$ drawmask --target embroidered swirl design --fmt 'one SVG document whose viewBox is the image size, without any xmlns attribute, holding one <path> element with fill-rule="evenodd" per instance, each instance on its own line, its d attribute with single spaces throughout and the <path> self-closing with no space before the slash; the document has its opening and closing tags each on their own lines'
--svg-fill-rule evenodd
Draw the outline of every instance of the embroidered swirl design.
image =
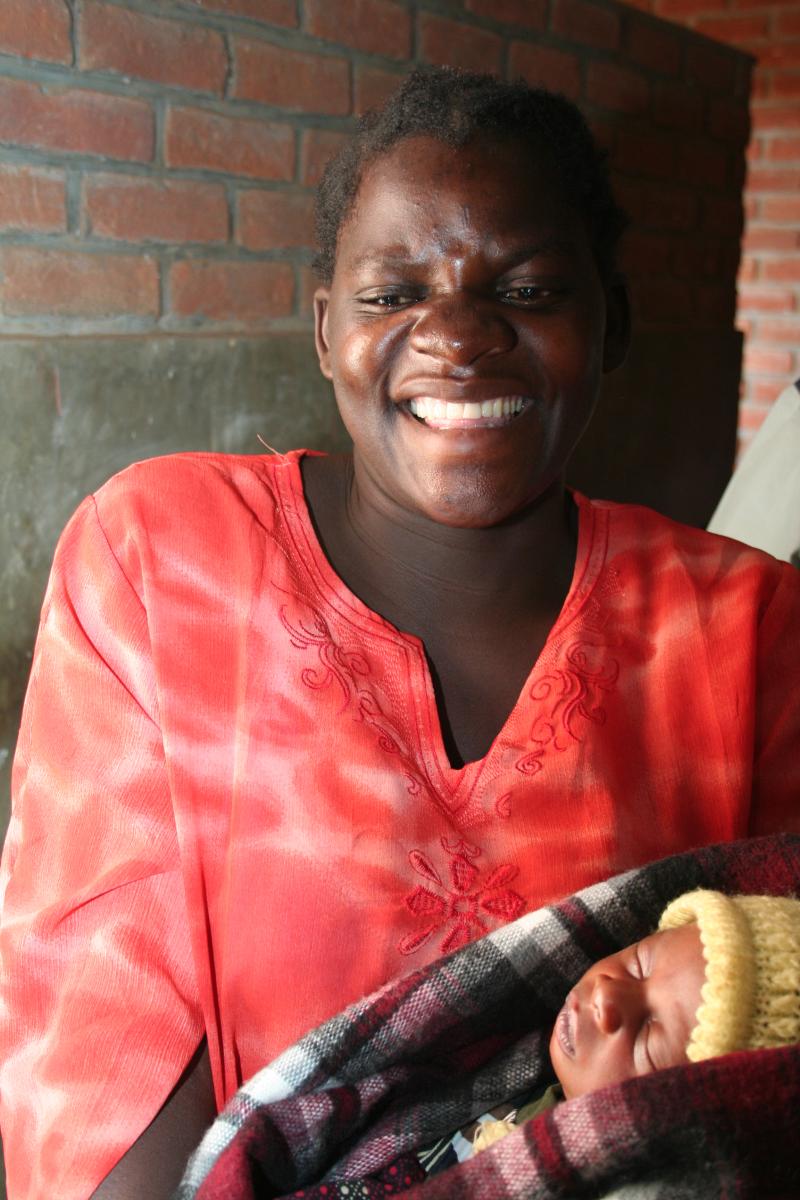
<svg viewBox="0 0 800 1200">
<path fill-rule="evenodd" d="M 516 771 L 528 776 L 536 774 L 542 769 L 544 757 L 552 750 L 563 752 L 572 744 L 582 741 L 586 724 L 603 725 L 606 718 L 603 697 L 614 691 L 619 677 L 619 663 L 608 656 L 608 647 L 599 639 L 584 638 L 571 644 L 565 651 L 565 665 L 536 677 L 529 688 L 530 698 L 544 708 L 532 723 L 528 739 L 534 747 L 515 762 Z"/>
</svg>

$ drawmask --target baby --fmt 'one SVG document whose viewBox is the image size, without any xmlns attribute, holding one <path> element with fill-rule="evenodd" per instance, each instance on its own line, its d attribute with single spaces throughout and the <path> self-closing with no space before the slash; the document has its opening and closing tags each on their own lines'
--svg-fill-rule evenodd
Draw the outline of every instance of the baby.
<svg viewBox="0 0 800 1200">
<path fill-rule="evenodd" d="M 800 900 L 762 896 L 730 896 L 700 889 L 679 897 L 664 910 L 656 933 L 594 964 L 570 992 L 556 1020 L 550 1042 L 551 1061 L 559 1084 L 516 1108 L 495 1109 L 466 1130 L 443 1140 L 420 1155 L 420 1162 L 432 1174 L 468 1157 L 510 1132 L 517 1125 L 561 1101 L 639 1075 L 740 1050 L 781 1046 L 800 1042 Z"/>
</svg>

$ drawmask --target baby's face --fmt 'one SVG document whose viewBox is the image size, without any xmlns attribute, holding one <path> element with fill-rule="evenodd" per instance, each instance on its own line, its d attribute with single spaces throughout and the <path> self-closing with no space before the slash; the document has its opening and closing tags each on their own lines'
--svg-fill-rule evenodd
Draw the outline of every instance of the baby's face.
<svg viewBox="0 0 800 1200">
<path fill-rule="evenodd" d="M 695 1021 L 706 971 L 697 924 L 691 924 L 655 934 L 593 965 L 570 992 L 557 1019 L 550 1042 L 550 1055 L 567 1099 L 638 1075 L 686 1062 L 686 1049 Z"/>
</svg>

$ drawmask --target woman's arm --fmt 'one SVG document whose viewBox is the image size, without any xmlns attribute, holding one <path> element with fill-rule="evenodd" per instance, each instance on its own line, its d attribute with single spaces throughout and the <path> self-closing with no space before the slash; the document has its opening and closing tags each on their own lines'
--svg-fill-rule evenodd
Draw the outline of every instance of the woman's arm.
<svg viewBox="0 0 800 1200">
<path fill-rule="evenodd" d="M 204 1039 L 178 1083 L 157 1116 L 92 1195 L 92 1200 L 168 1200 L 178 1185 L 186 1162 L 216 1114 L 208 1050 Z"/>
<path fill-rule="evenodd" d="M 9 1196 L 35 1200 L 85 1200 L 121 1160 L 163 1108 L 205 1034 L 179 845 L 159 717 L 157 681 L 151 653 L 149 623 L 137 577 L 135 520 L 130 519 L 122 563 L 107 540 L 91 500 L 83 504 L 61 538 L 44 608 L 14 768 L 12 816 L 3 856 L 0 941 L 0 1096 Z M 188 1139 L 192 1144 L 209 1111 L 204 1109 Z"/>
</svg>

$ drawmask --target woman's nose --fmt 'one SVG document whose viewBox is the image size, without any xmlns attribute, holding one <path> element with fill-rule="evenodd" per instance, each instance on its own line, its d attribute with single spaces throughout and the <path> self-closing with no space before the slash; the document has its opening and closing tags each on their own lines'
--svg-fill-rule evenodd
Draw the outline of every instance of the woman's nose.
<svg viewBox="0 0 800 1200">
<path fill-rule="evenodd" d="M 418 306 L 420 311 L 411 334 L 411 346 L 419 353 L 442 360 L 454 366 L 468 366 L 484 357 L 505 353 L 514 348 L 517 338 L 513 327 L 493 305 L 482 302 L 480 298 L 466 294 L 450 294 L 442 297 L 431 298 Z"/>
<path fill-rule="evenodd" d="M 621 979 L 606 975 L 599 975 L 595 981 L 591 999 L 596 1021 L 599 1028 L 604 1034 L 613 1034 L 626 1024 L 640 1020 L 644 1001 L 638 981 Z"/>
</svg>

